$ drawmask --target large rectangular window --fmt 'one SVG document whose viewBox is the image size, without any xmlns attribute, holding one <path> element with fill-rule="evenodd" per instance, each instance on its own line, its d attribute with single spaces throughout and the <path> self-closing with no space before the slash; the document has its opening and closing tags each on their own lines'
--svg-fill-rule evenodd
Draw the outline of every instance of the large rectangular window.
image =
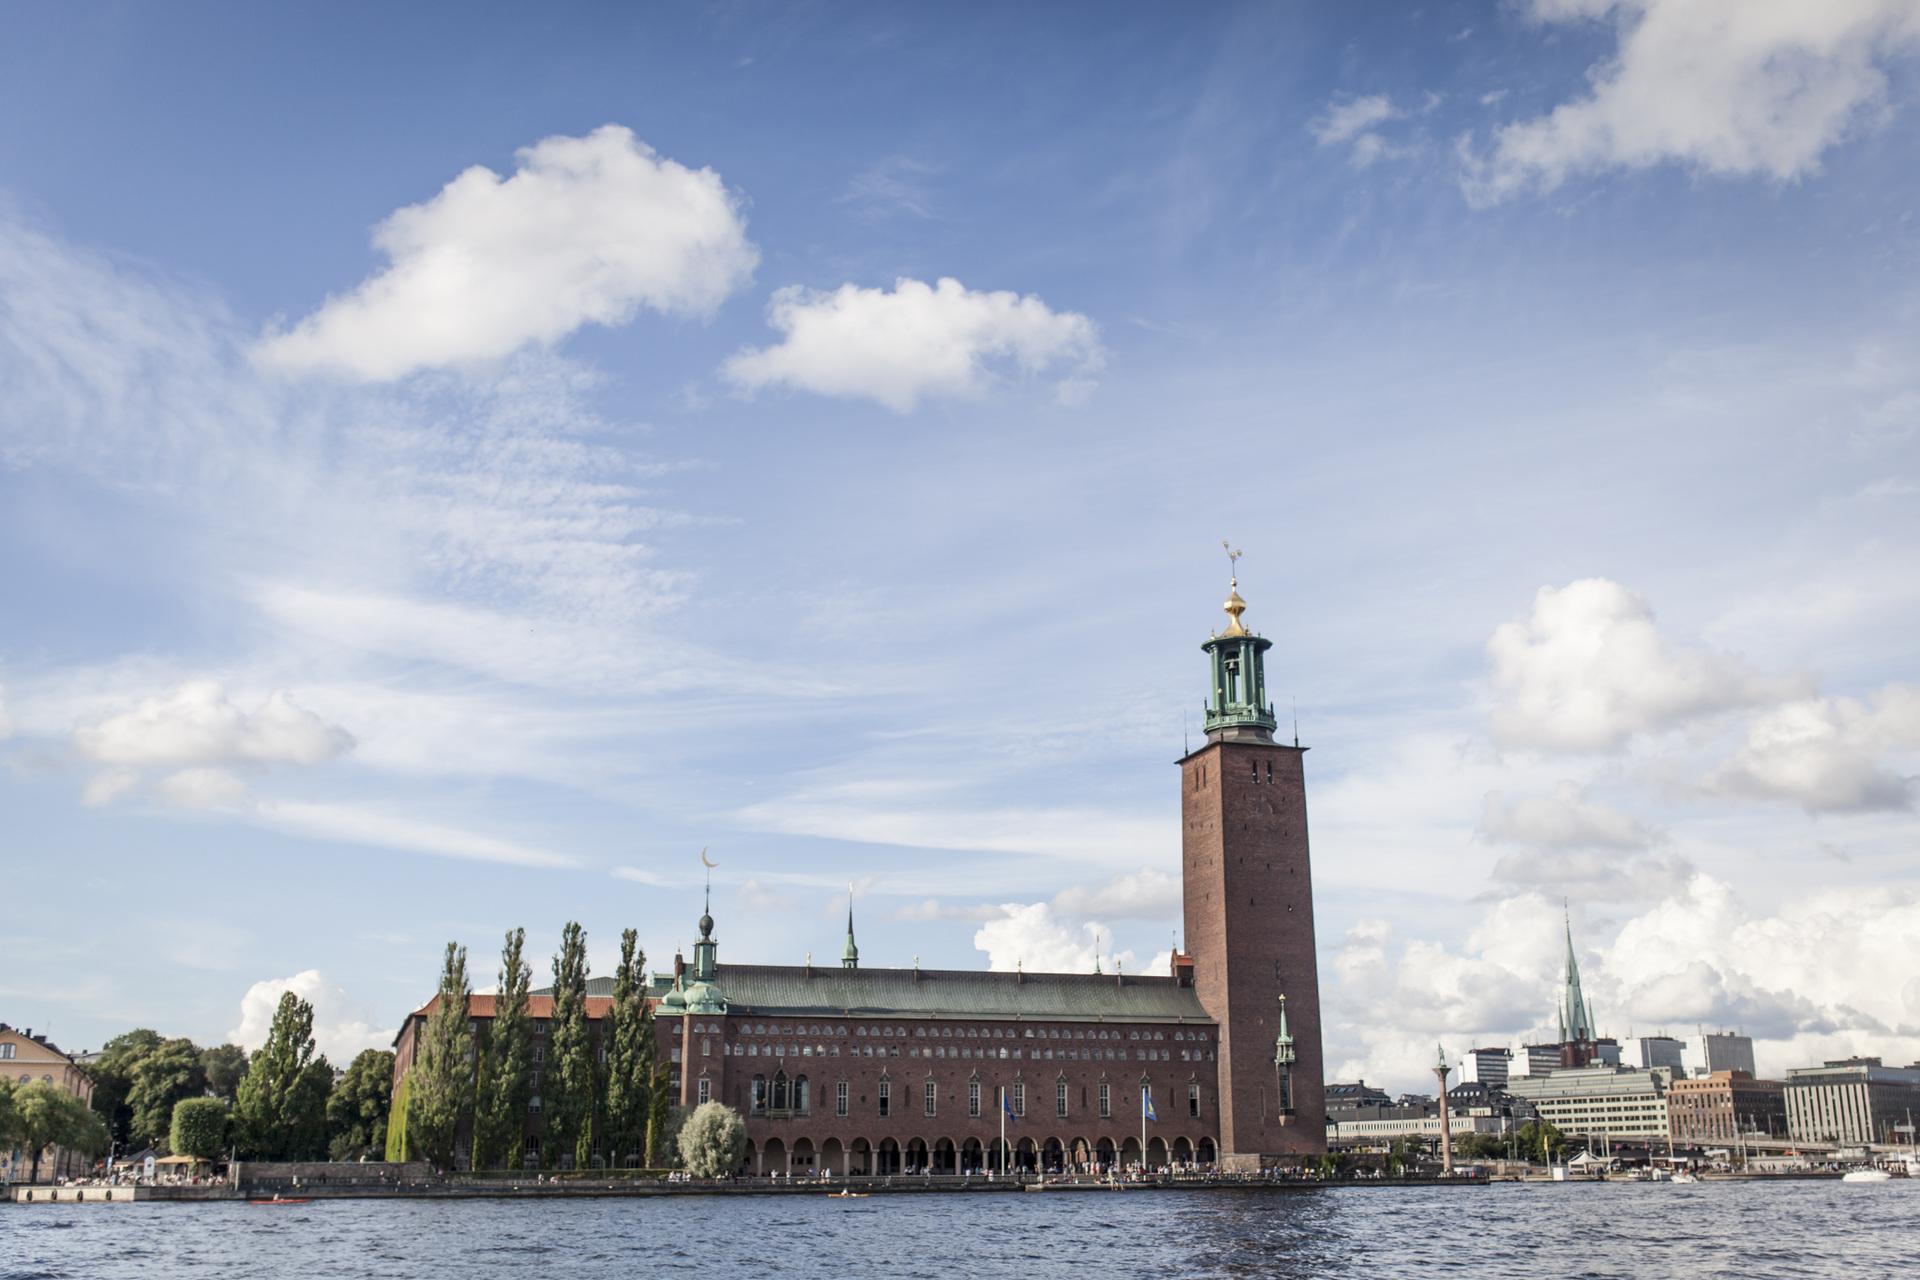
<svg viewBox="0 0 1920 1280">
<path fill-rule="evenodd" d="M 968 1115 L 973 1118 L 978 1118 L 981 1113 L 981 1086 L 979 1080 L 970 1080 L 968 1087 Z"/>
<path fill-rule="evenodd" d="M 1026 1095 L 1024 1082 L 1016 1082 L 1013 1087 L 1013 1109 L 1016 1117 L 1022 1117 L 1026 1116 L 1025 1101 Z"/>
<path fill-rule="evenodd" d="M 1193 1118 L 1200 1117 L 1200 1086 L 1196 1083 L 1190 1083 L 1188 1089 L 1188 1100 L 1189 1116 Z"/>
<path fill-rule="evenodd" d="M 848 1116 L 849 1088 L 848 1082 L 843 1080 L 836 1083 L 836 1115 L 842 1117 Z"/>
<path fill-rule="evenodd" d="M 1112 1117 L 1111 1106 L 1110 1083 L 1102 1082 L 1099 1086 L 1099 1094 L 1098 1107 L 1100 1117 L 1104 1119 Z"/>
<path fill-rule="evenodd" d="M 1056 1082 L 1056 1115 L 1064 1119 L 1068 1114 L 1068 1085 L 1065 1079 L 1061 1079 Z"/>
<path fill-rule="evenodd" d="M 697 1083 L 697 1103 L 703 1105 L 711 1100 L 711 1081 L 707 1076 L 701 1076 Z"/>
<path fill-rule="evenodd" d="M 929 1080 L 924 1083 L 924 1114 L 929 1117 L 934 1117 L 936 1113 L 937 1101 L 937 1085 L 935 1081 Z"/>
<path fill-rule="evenodd" d="M 886 1117 L 890 1115 L 890 1082 L 884 1079 L 879 1082 L 877 1099 L 879 1116 Z"/>
</svg>

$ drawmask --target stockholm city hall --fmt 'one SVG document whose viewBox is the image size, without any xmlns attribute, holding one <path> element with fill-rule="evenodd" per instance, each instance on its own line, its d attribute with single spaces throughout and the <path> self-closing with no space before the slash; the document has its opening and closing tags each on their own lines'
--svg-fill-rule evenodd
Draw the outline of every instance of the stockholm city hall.
<svg viewBox="0 0 1920 1280">
<path fill-rule="evenodd" d="M 839 964 L 788 966 L 722 963 L 712 915 L 703 913 L 691 958 L 652 980 L 656 1025 L 682 1106 L 719 1099 L 745 1116 L 749 1141 L 743 1172 L 793 1174 L 969 1173 L 1002 1167 L 1047 1170 L 1183 1165 L 1243 1170 L 1291 1164 L 1326 1151 L 1321 1036 L 1302 746 L 1279 742 L 1263 664 L 1270 641 L 1245 627 L 1236 577 L 1225 604 L 1229 624 L 1203 644 L 1210 677 L 1203 744 L 1179 760 L 1185 945 L 1165 975 L 959 971 L 861 966 L 851 913 Z M 403 1075 L 431 1004 L 410 1016 L 397 1042 Z M 610 978 L 589 982 L 589 1016 L 597 1020 L 607 1005 Z M 528 1118 L 526 1155 L 538 1159 L 542 1127 L 536 1104 Z M 551 1002 L 535 992 L 530 1010 L 538 1034 Z"/>
</svg>

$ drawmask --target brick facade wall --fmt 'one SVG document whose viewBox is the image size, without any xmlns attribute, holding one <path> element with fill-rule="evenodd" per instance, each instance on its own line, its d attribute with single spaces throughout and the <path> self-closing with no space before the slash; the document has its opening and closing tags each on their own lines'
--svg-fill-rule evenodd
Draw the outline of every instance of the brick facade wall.
<svg viewBox="0 0 1920 1280">
<path fill-rule="evenodd" d="M 1324 1082 L 1302 748 L 1251 741 L 1215 741 L 1181 761 L 1185 951 L 1193 958 L 1195 987 L 1204 1008 L 1219 1024 L 1220 1139 L 1230 1164 L 1253 1164 L 1257 1159 L 1323 1153 L 1326 1149 Z M 1281 1114 L 1280 1083 L 1273 1060 L 1282 992 L 1297 1058 L 1290 1075 L 1291 1114 Z"/>
<path fill-rule="evenodd" d="M 1017 1153 L 1058 1153 L 1053 1161 L 1098 1160 L 1103 1144 L 1125 1164 L 1139 1160 L 1142 1082 L 1150 1087 L 1157 1118 L 1146 1125 L 1150 1164 L 1210 1157 L 1217 1141 L 1216 1030 L 1210 1026 L 940 1018 L 688 1017 L 681 1028 L 662 1022 L 660 1030 L 690 1103 L 699 1101 L 699 1080 L 708 1080 L 709 1095 L 746 1115 L 751 1148 L 749 1172 L 825 1169 L 884 1172 L 897 1151 L 899 1167 L 930 1162 L 937 1171 L 987 1158 L 1000 1136 L 996 1088 L 1025 1086 L 1025 1115 L 1006 1124 L 1007 1143 Z M 807 1078 L 806 1113 L 771 1114 L 754 1108 L 753 1081 L 762 1076 L 770 1092 L 782 1071 L 793 1085 Z M 969 1084 L 980 1084 L 979 1115 L 970 1115 Z M 847 1115 L 837 1114 L 838 1085 L 847 1085 Z M 1108 1085 L 1110 1115 L 1100 1116 L 1100 1084 Z M 881 1081 L 889 1085 L 888 1115 L 879 1114 Z M 926 1115 L 925 1088 L 935 1087 L 935 1115 Z M 1066 1084 L 1066 1116 L 1058 1115 L 1057 1086 Z M 1195 1090 L 1199 1115 L 1190 1114 L 1189 1086 Z"/>
</svg>

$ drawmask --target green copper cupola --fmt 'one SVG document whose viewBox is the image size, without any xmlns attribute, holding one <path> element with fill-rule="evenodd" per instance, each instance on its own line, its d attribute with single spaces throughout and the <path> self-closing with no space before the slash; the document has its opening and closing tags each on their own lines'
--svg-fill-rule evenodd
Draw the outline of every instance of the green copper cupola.
<svg viewBox="0 0 1920 1280">
<path fill-rule="evenodd" d="M 1237 575 L 1230 580 L 1229 596 L 1223 606 L 1230 619 L 1228 627 L 1201 646 L 1211 659 L 1212 692 L 1205 709 L 1204 729 L 1210 740 L 1250 740 L 1270 742 L 1278 722 L 1267 699 L 1263 657 L 1272 642 L 1248 630 L 1241 619 L 1247 605 L 1237 592 Z"/>
</svg>

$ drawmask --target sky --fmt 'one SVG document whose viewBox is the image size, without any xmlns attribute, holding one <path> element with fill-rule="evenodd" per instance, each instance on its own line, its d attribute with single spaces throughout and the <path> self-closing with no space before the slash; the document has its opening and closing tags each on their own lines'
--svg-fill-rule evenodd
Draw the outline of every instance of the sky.
<svg viewBox="0 0 1920 1280">
<path fill-rule="evenodd" d="M 1544 1035 L 1570 930 L 1601 1030 L 1620 1036 L 1744 1029 L 1767 1074 L 1851 1052 L 1920 1061 L 1920 700 L 1912 639 L 1920 630 L 1920 4 L 1913 0 L 1505 0 L 1415 5 L 111 5 L 13 6 L 0 52 L 0 843 L 8 938 L 0 1016 L 81 1050 L 132 1027 L 257 1046 L 281 990 L 300 990 L 335 1061 L 388 1041 L 457 940 L 484 990 L 506 930 L 524 925 L 540 980 L 566 921 L 581 921 L 602 974 L 631 926 L 657 969 L 693 939 L 707 849 L 722 963 L 836 958 L 851 889 L 866 964 L 1160 972 L 1179 933 L 1177 758 L 1196 733 L 1231 545 L 1276 698 L 1305 743 L 1328 1073 L 1416 1089 L 1434 1052 Z"/>
</svg>

